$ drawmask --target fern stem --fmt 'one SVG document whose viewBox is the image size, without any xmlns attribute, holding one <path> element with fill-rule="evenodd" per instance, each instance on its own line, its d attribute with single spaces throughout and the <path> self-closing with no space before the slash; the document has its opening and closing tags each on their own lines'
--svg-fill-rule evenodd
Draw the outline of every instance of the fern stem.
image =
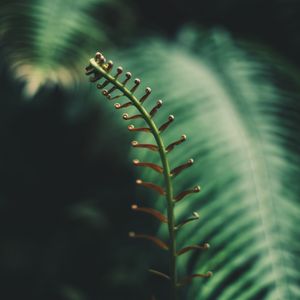
<svg viewBox="0 0 300 300">
<path fill-rule="evenodd" d="M 94 59 L 90 59 L 90 64 L 98 71 L 102 74 L 105 79 L 106 79 L 124 94 L 128 98 L 141 114 L 143 118 L 151 130 L 153 136 L 157 144 L 159 151 L 161 161 L 163 168 L 163 173 L 165 185 L 167 208 L 168 227 L 169 237 L 169 248 L 170 272 L 169 276 L 171 281 L 170 295 L 172 300 L 178 300 L 177 289 L 177 267 L 176 262 L 177 258 L 176 251 L 176 243 L 175 220 L 175 216 L 174 212 L 175 204 L 173 192 L 173 186 L 171 178 L 170 168 L 169 161 L 168 161 L 166 148 L 163 141 L 158 128 L 148 112 L 142 105 L 138 99 L 134 96 L 132 92 L 128 89 L 119 81 L 109 74 L 102 68 L 98 64 Z"/>
</svg>

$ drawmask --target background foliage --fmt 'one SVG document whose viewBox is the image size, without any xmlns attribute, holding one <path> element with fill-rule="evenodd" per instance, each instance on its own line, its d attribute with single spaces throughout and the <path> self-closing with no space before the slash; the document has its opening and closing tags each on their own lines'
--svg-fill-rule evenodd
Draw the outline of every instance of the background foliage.
<svg viewBox="0 0 300 300">
<path fill-rule="evenodd" d="M 213 270 L 215 275 L 210 280 L 196 280 L 183 292 L 182 299 L 281 299 L 300 299 L 300 288 L 298 227 L 300 210 L 299 195 L 299 55 L 299 4 L 297 0 L 283 1 L 234 0 L 218 1 L 152 1 L 151 5 L 143 1 L 100 0 L 52 1 L 37 0 L 1 1 L 0 23 L 1 59 L 0 160 L 1 164 L 0 219 L 1 243 L 0 256 L 1 296 L 5 299 L 63 299 L 67 300 L 114 299 L 149 299 L 154 294 L 160 299 L 166 299 L 165 284 L 148 275 L 145 270 L 151 266 L 167 270 L 165 255 L 147 243 L 128 241 L 127 232 L 132 229 L 164 235 L 164 230 L 154 221 L 130 212 L 130 204 L 137 201 L 153 203 L 162 210 L 164 205 L 152 195 L 136 189 L 133 183 L 137 175 L 158 182 L 157 176 L 149 171 L 142 174 L 133 169 L 130 162 L 132 157 L 156 160 L 148 152 L 130 151 L 129 142 L 133 137 L 127 133 L 125 124 L 82 74 L 89 57 L 98 49 L 142 79 L 143 83 L 152 87 L 155 97 L 164 99 L 165 106 L 156 117 L 161 123 L 169 113 L 175 113 L 176 121 L 164 136 L 171 142 L 185 132 L 189 140 L 171 153 L 171 162 L 175 166 L 192 157 L 198 162 L 190 170 L 176 178 L 176 189 L 186 188 L 198 183 L 204 188 L 200 197 L 187 198 L 177 209 L 178 218 L 183 218 L 198 210 L 201 216 L 200 222 L 186 227 L 179 236 L 179 245 L 209 241 L 211 248 L 208 252 L 187 254 L 180 261 L 180 275 Z"/>
</svg>

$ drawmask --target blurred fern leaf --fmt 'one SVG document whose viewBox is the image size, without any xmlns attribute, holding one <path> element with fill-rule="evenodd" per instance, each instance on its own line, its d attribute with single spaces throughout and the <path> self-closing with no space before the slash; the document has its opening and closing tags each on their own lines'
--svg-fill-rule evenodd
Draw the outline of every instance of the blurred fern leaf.
<svg viewBox="0 0 300 300">
<path fill-rule="evenodd" d="M 201 35 L 187 29 L 176 46 L 160 41 L 149 41 L 121 59 L 129 58 L 127 64 L 129 70 L 136 70 L 143 80 L 151 85 L 158 99 L 165 99 L 165 107 L 156 117 L 158 124 L 164 121 L 168 113 L 174 113 L 175 121 L 164 137 L 171 142 L 177 139 L 182 132 L 188 135 L 187 145 L 178 147 L 170 155 L 171 165 L 176 167 L 190 158 L 195 158 L 196 162 L 194 166 L 174 180 L 176 189 L 181 190 L 199 183 L 204 188 L 200 196 L 191 196 L 178 205 L 176 213 L 179 220 L 188 216 L 194 211 L 200 212 L 201 221 L 186 226 L 178 236 L 178 248 L 197 243 L 209 242 L 212 248 L 204 253 L 194 253 L 180 257 L 181 276 L 213 270 L 215 275 L 209 280 L 195 280 L 188 292 L 187 299 L 224 300 L 247 299 L 297 300 L 300 296 L 300 266 L 298 257 L 300 246 L 298 241 L 300 220 L 299 183 L 300 176 L 299 165 L 299 94 L 292 91 L 293 79 L 283 72 L 283 66 L 266 59 L 262 60 L 259 55 L 238 45 L 223 30 Z M 149 169 L 143 177 L 157 182 L 157 175 Z M 144 161 L 155 161 L 154 155 L 144 151 Z M 277 81 L 279 77 L 289 87 L 279 86 Z M 137 138 L 141 141 L 148 141 L 144 133 Z M 157 201 L 157 205 L 163 208 L 165 204 Z"/>
<path fill-rule="evenodd" d="M 87 54 L 99 44 L 106 45 L 107 48 L 111 43 L 108 38 L 109 31 L 104 19 L 105 13 L 119 4 L 115 1 L 103 0 L 55 0 L 51 1 L 43 0 L 24 0 L 22 1 L 5 1 L 1 3 L 1 36 L 5 51 L 5 55 L 17 77 L 22 79 L 26 82 L 25 93 L 29 96 L 34 95 L 40 86 L 55 84 L 66 86 L 73 84 L 77 81 L 83 64 Z M 114 25 L 114 30 L 124 20 L 119 16 Z M 114 14 L 118 17 L 118 12 Z"/>
</svg>

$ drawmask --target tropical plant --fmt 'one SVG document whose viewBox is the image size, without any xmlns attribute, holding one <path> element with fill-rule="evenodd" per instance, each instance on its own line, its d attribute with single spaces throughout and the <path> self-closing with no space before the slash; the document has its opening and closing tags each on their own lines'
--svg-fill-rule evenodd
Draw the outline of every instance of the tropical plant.
<svg viewBox="0 0 300 300">
<path fill-rule="evenodd" d="M 1 6 L 1 17 L 2 41 L 5 51 L 5 55 L 16 77 L 25 81 L 25 96 L 33 97 L 41 87 L 57 85 L 65 87 L 73 86 L 80 78 L 80 68 L 84 61 L 86 53 L 92 49 L 100 42 L 108 47 L 113 44 L 113 40 L 108 38 L 110 31 L 107 20 L 102 17 L 109 13 L 113 13 L 117 17 L 114 21 L 114 30 L 124 27 L 124 21 L 130 23 L 127 17 L 126 9 L 117 1 L 112 2 L 107 0 L 56 0 L 52 1 L 42 0 L 34 1 L 25 0 L 21 1 L 4 1 Z M 101 18 L 97 18 L 97 13 Z M 122 8 L 122 14 L 119 13 Z"/>
<path fill-rule="evenodd" d="M 170 167 L 168 156 L 175 148 L 186 140 L 186 134 L 182 136 L 168 145 L 164 144 L 163 133 L 175 119 L 173 115 L 168 115 L 168 120 L 159 126 L 154 122 L 154 117 L 162 106 L 162 100 L 158 100 L 152 109 L 148 111 L 144 108 L 144 103 L 151 94 L 151 89 L 147 87 L 143 96 L 138 99 L 134 94 L 142 82 L 140 79 L 136 78 L 133 85 L 130 89 L 126 87 L 132 76 L 130 72 L 126 72 L 124 80 L 120 81 L 119 77 L 123 74 L 123 67 L 118 67 L 115 75 L 111 75 L 113 68 L 113 61 L 106 62 L 105 57 L 99 52 L 97 52 L 95 58 L 91 58 L 89 66 L 86 69 L 86 75 L 94 75 L 89 79 L 93 82 L 103 81 L 97 84 L 97 88 L 101 90 L 103 95 L 110 100 L 122 99 L 127 98 L 129 102 L 115 104 L 115 109 L 126 109 L 133 106 L 137 109 L 138 114 L 130 115 L 124 112 L 123 117 L 124 120 L 130 120 L 143 119 L 148 127 L 136 127 L 133 125 L 128 125 L 128 130 L 135 132 L 151 133 L 154 143 L 142 143 L 135 141 L 132 142 L 132 147 L 146 149 L 159 153 L 160 159 L 160 165 L 149 162 L 141 162 L 136 159 L 132 162 L 137 166 L 149 168 L 164 176 L 164 186 L 162 187 L 152 182 L 146 182 L 140 179 L 136 181 L 137 184 L 153 190 L 166 198 L 167 216 L 152 208 L 146 207 L 141 207 L 136 204 L 131 205 L 133 210 L 149 214 L 157 219 L 162 223 L 166 223 L 168 228 L 168 241 L 167 243 L 154 236 L 130 232 L 129 236 L 133 238 L 141 238 L 149 240 L 153 242 L 162 249 L 168 251 L 170 263 L 168 275 L 157 270 L 149 269 L 152 273 L 170 281 L 171 285 L 170 294 L 170 299 L 178 299 L 177 292 L 178 288 L 197 277 L 209 277 L 213 274 L 210 271 L 205 274 L 193 274 L 182 280 L 178 279 L 177 272 L 177 258 L 183 254 L 193 250 L 205 250 L 209 248 L 209 244 L 197 245 L 190 245 L 180 249 L 176 249 L 176 236 L 181 230 L 183 226 L 199 219 L 199 215 L 195 212 L 192 217 L 185 219 L 178 223 L 174 212 L 175 206 L 187 196 L 191 194 L 200 192 L 199 186 L 186 190 L 174 194 L 173 179 L 178 176 L 181 172 L 193 165 L 194 161 L 190 159 L 185 163 L 173 168 Z"/>
<path fill-rule="evenodd" d="M 190 29 L 182 34 L 180 43 L 175 45 L 159 41 L 148 41 L 146 46 L 139 47 L 122 57 L 129 57 L 128 64 L 156 87 L 158 98 L 167 99 L 166 103 L 169 110 L 176 112 L 176 121 L 169 129 L 165 138 L 170 142 L 178 137 L 178 129 L 191 137 L 189 147 L 179 147 L 167 157 L 172 165 L 183 163 L 187 156 L 199 161 L 189 174 L 182 174 L 173 180 L 177 191 L 189 187 L 200 178 L 203 190 L 200 196 L 192 196 L 187 200 L 179 203 L 175 210 L 178 219 L 185 220 L 191 210 L 200 212 L 201 217 L 199 222 L 191 222 L 184 231 L 178 233 L 178 248 L 208 240 L 212 245 L 211 251 L 203 253 L 196 252 L 179 257 L 180 273 L 185 272 L 203 273 L 210 269 L 214 270 L 215 276 L 204 283 L 195 280 L 185 299 L 298 299 L 300 291 L 298 287 L 300 278 L 297 256 L 299 245 L 297 241 L 297 231 L 292 225 L 298 223 L 300 206 L 297 198 L 299 190 L 294 180 L 300 176 L 299 171 L 296 166 L 299 162 L 298 137 L 293 137 L 293 133 L 299 128 L 299 121 L 296 116 L 299 110 L 297 89 L 293 92 L 290 85 L 288 90 L 283 86 L 275 85 L 276 80 L 281 76 L 282 81 L 296 82 L 291 78 L 286 76 L 283 65 L 270 59 L 262 61 L 258 51 L 254 52 L 236 44 L 225 32 L 216 31 L 201 37 Z M 149 170 L 144 172 L 144 176 L 157 181 L 157 177 Z M 156 116 L 158 125 L 167 117 L 161 113 Z M 140 161 L 150 161 L 149 155 L 146 151 Z M 163 210 L 164 203 L 155 201 L 157 209 Z M 148 101 L 144 104 L 150 108 L 153 104 Z M 161 236 L 168 233 L 161 227 Z M 145 141 L 145 134 L 138 138 Z M 130 124 L 129 130 L 136 130 Z M 131 119 L 126 114 L 123 119 Z M 116 84 L 111 77 L 110 83 Z M 106 96 L 111 92 L 103 91 Z M 106 73 L 102 72 L 96 79 Z"/>
<path fill-rule="evenodd" d="M 165 107 L 155 114 L 155 124 L 163 124 L 171 113 L 176 117 L 164 136 L 164 145 L 169 145 L 185 134 L 188 142 L 167 154 L 170 166 L 185 165 L 188 158 L 194 158 L 195 164 L 172 179 L 175 193 L 200 183 L 202 191 L 179 202 L 174 211 L 179 223 L 194 216 L 201 216 L 197 222 L 189 222 L 177 235 L 177 249 L 183 249 L 189 245 L 204 245 L 207 241 L 211 246 L 209 251 L 189 251 L 177 258 L 178 278 L 184 278 L 194 274 L 204 274 L 211 269 L 215 275 L 208 280 L 194 279 L 181 295 L 182 299 L 227 300 L 283 300 L 295 300 L 300 298 L 299 245 L 298 233 L 300 206 L 299 197 L 300 161 L 299 136 L 300 123 L 299 112 L 299 71 L 297 65 L 291 66 L 288 61 L 291 57 L 297 62 L 299 21 L 296 17 L 300 5 L 296 0 L 282 1 L 267 1 L 261 9 L 260 1 L 199 1 L 204 9 L 198 11 L 190 0 L 183 8 L 179 0 L 168 4 L 178 12 L 167 16 L 157 0 L 149 7 L 147 2 L 133 1 L 125 5 L 120 1 L 85 0 L 67 1 L 26 0 L 18 1 L 2 0 L 0 13 L 1 65 L 9 68 L 14 76 L 25 80 L 25 94 L 31 98 L 44 86 L 77 87 L 68 101 L 73 110 L 78 104 L 77 115 L 82 114 L 80 103 L 89 104 L 82 100 L 88 97 L 93 100 L 90 110 L 95 109 L 95 101 L 99 102 L 101 95 L 86 88 L 87 84 L 81 82 L 82 67 L 90 54 L 99 47 L 129 70 L 153 87 L 156 99 L 163 99 Z M 163 187 L 164 182 L 153 169 L 160 170 L 159 156 L 150 155 L 148 149 L 139 152 L 134 148 L 131 153 L 135 165 L 152 161 L 138 176 Z M 181 30 L 186 19 L 203 24 L 224 24 L 234 33 L 274 43 L 262 46 L 249 41 L 242 43 L 226 31 L 187 27 Z M 118 119 L 111 117 L 111 108 L 99 103 L 106 116 L 98 129 L 105 144 L 125 146 L 115 140 L 116 134 L 110 135 L 103 123 L 113 122 L 118 129 Z M 164 201 L 152 201 L 148 204 L 133 202 L 133 209 L 154 213 L 161 218 L 168 213 Z M 8 71 L 1 86 L 3 98 L 21 99 L 15 80 L 7 84 L 10 79 Z M 171 277 L 160 256 L 153 263 L 150 254 L 154 248 L 149 248 L 149 265 Z M 97 189 L 115 190 L 115 180 L 120 180 L 120 174 L 115 174 L 111 186 L 97 181 Z M 169 233 L 166 226 L 158 226 L 158 235 L 161 240 L 167 240 Z M 10 125 L 7 109 L 4 104 L 1 112 L 4 128 Z M 117 248 L 114 241 L 112 248 L 117 250 L 124 262 L 131 254 L 124 255 L 124 244 Z M 150 145 L 153 141 L 144 131 L 136 139 Z M 149 112 L 158 104 L 148 99 L 143 106 Z M 157 30 L 152 38 L 146 38 L 150 22 Z M 251 9 L 250 20 L 255 15 L 260 21 L 252 25 L 245 15 L 250 11 L 244 7 Z M 112 212 L 109 219 L 122 223 L 124 213 L 119 213 L 116 219 Z M 145 124 L 134 118 L 134 126 L 128 129 L 143 128 Z M 274 53 L 272 46 L 286 54 L 287 60 Z M 129 25 L 136 17 L 141 23 L 133 30 Z M 38 94 L 38 100 L 57 96 L 46 90 L 47 97 Z M 132 8 L 139 8 L 140 16 L 126 13 Z M 135 279 L 129 296 L 132 300 L 137 287 Z M 18 110 L 12 103 L 9 109 L 18 118 Z M 128 117 L 135 114 L 134 107 L 127 106 Z M 138 100 L 144 95 L 140 89 L 134 92 Z M 154 291 L 160 300 L 160 290 L 155 286 Z M 157 198 L 151 191 L 144 197 Z M 77 205 L 76 214 L 85 209 Z M 131 31 L 124 36 L 121 29 Z M 128 39 L 126 46 L 122 45 L 123 39 Z M 155 210 L 143 209 L 155 205 Z M 29 168 L 26 161 L 21 169 Z M 123 234 L 113 230 L 114 235 Z M 149 228 L 143 223 L 146 232 Z M 23 127 L 21 118 L 19 126 Z"/>
</svg>

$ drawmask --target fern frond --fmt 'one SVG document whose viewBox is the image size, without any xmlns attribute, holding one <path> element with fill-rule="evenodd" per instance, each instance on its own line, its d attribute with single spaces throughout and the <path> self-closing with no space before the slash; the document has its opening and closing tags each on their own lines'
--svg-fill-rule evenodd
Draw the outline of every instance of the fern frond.
<svg viewBox="0 0 300 300">
<path fill-rule="evenodd" d="M 167 223 L 168 229 L 168 244 L 164 243 L 156 237 L 143 234 L 130 233 L 130 237 L 149 239 L 161 248 L 169 251 L 170 263 L 170 274 L 167 275 L 171 282 L 171 299 L 177 299 L 177 288 L 182 285 L 177 277 L 177 256 L 183 252 L 177 252 L 176 243 L 176 234 L 184 223 L 189 223 L 192 219 L 188 219 L 180 225 L 176 225 L 174 210 L 177 202 L 181 200 L 188 194 L 201 191 L 199 187 L 180 193 L 175 197 L 173 193 L 173 188 L 172 177 L 188 166 L 183 165 L 172 170 L 170 168 L 168 154 L 174 147 L 186 140 L 186 135 L 182 135 L 180 139 L 166 146 L 161 134 L 169 128 L 174 119 L 174 115 L 169 115 L 168 120 L 163 122 L 163 124 L 159 126 L 154 122 L 153 117 L 162 103 L 160 99 L 150 112 L 144 106 L 145 102 L 149 97 L 151 93 L 151 89 L 147 87 L 143 95 L 139 98 L 134 94 L 141 82 L 140 79 L 135 79 L 133 87 L 129 89 L 127 86 L 132 78 L 132 74 L 127 72 L 123 81 L 119 81 L 119 77 L 123 72 L 123 68 L 118 67 L 116 72 L 113 76 L 113 61 L 106 62 L 105 58 L 101 53 L 97 52 L 95 58 L 91 59 L 89 65 L 86 69 L 86 74 L 91 75 L 90 82 L 97 82 L 102 80 L 102 83 L 98 83 L 96 87 L 101 90 L 103 95 L 109 100 L 115 99 L 112 93 L 117 92 L 122 92 L 117 98 L 127 98 L 139 113 L 131 116 L 125 112 L 123 115 L 123 120 L 143 119 L 148 127 L 141 127 L 137 131 L 143 131 L 151 134 L 154 139 L 155 144 L 132 142 L 132 146 L 136 148 L 145 148 L 159 153 L 159 155 L 162 167 L 151 163 L 141 163 L 137 160 L 134 161 L 136 165 L 151 168 L 163 174 L 164 180 L 164 186 L 162 187 L 151 182 L 145 182 L 139 179 L 135 181 L 137 184 L 151 189 L 166 197 L 167 217 L 158 211 L 151 208 L 139 207 L 133 204 L 132 208 L 137 211 L 141 211 L 149 214 L 155 217 L 163 223 Z M 134 131 L 135 126 L 131 125 L 127 129 Z M 200 275 L 192 275 L 192 277 L 209 277 Z M 110 90 L 103 89 L 111 85 Z M 115 106 L 118 110 L 122 105 Z M 189 160 L 189 165 L 193 162 Z M 126 107 L 130 105 L 125 104 Z"/>
<path fill-rule="evenodd" d="M 195 281 L 185 299 L 226 300 L 286 299 L 291 300 L 299 299 L 300 293 L 300 266 L 297 254 L 300 250 L 300 245 L 298 241 L 300 220 L 299 183 L 300 178 L 299 123 L 300 108 L 299 93 L 294 80 L 284 69 L 280 61 L 262 58 L 253 45 L 248 52 L 246 47 L 241 47 L 225 32 L 216 31 L 209 34 L 198 34 L 188 29 L 180 38 L 178 45 L 155 40 L 124 55 L 135 58 L 133 63 L 129 58 L 126 63 L 135 67 L 138 74 L 144 73 L 145 80 L 153 83 L 160 98 L 168 97 L 168 102 L 177 118 L 176 124 L 168 129 L 167 136 L 170 142 L 178 137 L 178 128 L 192 138 L 188 147 L 179 147 L 168 155 L 171 164 L 175 164 L 184 157 L 193 157 L 197 163 L 186 174 L 174 179 L 175 194 L 194 185 L 200 179 L 202 193 L 190 194 L 188 199 L 179 202 L 176 211 L 178 218 L 186 218 L 191 210 L 199 212 L 201 217 L 198 222 L 191 222 L 185 228 L 184 233 L 178 233 L 178 248 L 192 244 L 196 245 L 208 241 L 212 246 L 211 251 L 205 252 L 192 251 L 178 259 L 181 272 L 205 274 L 208 269 L 214 269 L 214 277 L 205 283 Z M 145 161 L 149 160 L 149 153 L 145 151 L 139 160 Z M 145 169 L 144 176 L 156 178 L 152 171 Z M 165 117 L 158 113 L 156 117 L 157 123 L 164 122 Z M 157 201 L 156 208 L 163 212 L 163 205 Z M 281 86 L 276 78 L 284 78 Z M 143 135 L 147 142 L 151 139 Z M 166 231 L 161 228 L 161 235 Z"/>
<path fill-rule="evenodd" d="M 28 0 L 5 2 L 1 4 L 0 18 L 6 21 L 3 23 L 4 33 L 1 41 L 4 46 L 5 59 L 11 68 L 14 75 L 25 83 L 25 94 L 30 97 L 34 95 L 40 87 L 56 85 L 67 87 L 79 82 L 81 67 L 86 58 L 86 54 L 100 42 L 108 47 L 112 44 L 107 37 L 109 31 L 105 23 L 103 15 L 109 10 L 113 10 L 118 17 L 115 21 L 115 28 L 118 28 L 125 18 L 119 16 L 118 9 L 119 3 L 115 1 L 101 0 L 55 0 L 51 1 L 43 0 L 32 1 Z"/>
</svg>

